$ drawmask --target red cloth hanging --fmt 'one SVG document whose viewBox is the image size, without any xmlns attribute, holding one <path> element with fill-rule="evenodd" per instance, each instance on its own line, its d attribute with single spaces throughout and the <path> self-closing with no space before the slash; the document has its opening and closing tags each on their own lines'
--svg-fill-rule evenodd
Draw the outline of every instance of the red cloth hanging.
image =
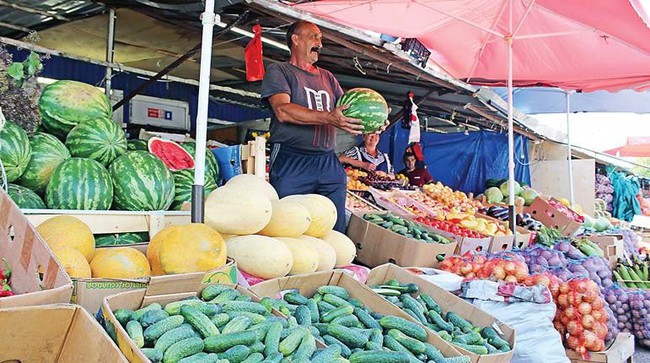
<svg viewBox="0 0 650 363">
<path fill-rule="evenodd" d="M 245 49 L 246 79 L 252 82 L 262 80 L 265 73 L 262 51 L 262 41 L 261 36 L 262 30 L 260 24 L 253 25 L 254 36 L 248 44 Z"/>
</svg>

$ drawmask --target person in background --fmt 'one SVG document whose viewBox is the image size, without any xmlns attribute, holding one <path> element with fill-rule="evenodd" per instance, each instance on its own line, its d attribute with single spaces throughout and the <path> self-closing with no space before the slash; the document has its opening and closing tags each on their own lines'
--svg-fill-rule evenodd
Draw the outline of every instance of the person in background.
<svg viewBox="0 0 650 363">
<path fill-rule="evenodd" d="M 269 180 L 280 197 L 298 194 L 320 194 L 330 199 L 336 207 L 338 215 L 334 230 L 345 233 L 346 174 L 335 153 L 337 128 L 352 134 L 358 135 L 362 133 L 363 127 L 360 120 L 344 116 L 343 111 L 349 106 L 345 105 L 336 107 L 337 100 L 345 93 L 332 73 L 315 65 L 319 58 L 322 47 L 322 33 L 315 24 L 305 21 L 298 21 L 289 26 L 286 35 L 287 44 L 290 50 L 290 59 L 286 62 L 274 63 L 268 66 L 261 88 L 261 99 L 271 107 L 272 111 L 270 130 L 271 136 L 270 140 L 271 148 Z"/>
<path fill-rule="evenodd" d="M 409 179 L 409 185 L 414 186 L 420 187 L 426 184 L 430 183 L 434 181 L 432 177 L 428 171 L 424 168 L 417 166 L 417 159 L 413 153 L 408 152 L 404 154 L 404 160 L 405 168 L 398 173 L 404 175 Z"/>
<path fill-rule="evenodd" d="M 355 146 L 349 149 L 340 155 L 339 158 L 342 164 L 369 171 L 381 171 L 390 174 L 394 174 L 394 170 L 387 154 L 379 151 L 377 148 L 380 138 L 380 134 L 363 134 L 363 144 L 359 146 Z"/>
</svg>

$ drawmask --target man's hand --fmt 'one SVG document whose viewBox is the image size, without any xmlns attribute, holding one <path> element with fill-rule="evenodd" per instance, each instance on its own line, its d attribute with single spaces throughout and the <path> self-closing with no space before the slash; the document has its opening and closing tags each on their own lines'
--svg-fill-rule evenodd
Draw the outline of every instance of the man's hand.
<svg viewBox="0 0 650 363">
<path fill-rule="evenodd" d="M 387 118 L 384 123 L 380 128 L 380 129 L 375 132 L 375 134 L 380 134 L 384 132 L 387 128 L 389 125 L 390 127 L 390 122 Z M 388 111 L 389 116 L 392 110 L 389 106 Z"/>
<path fill-rule="evenodd" d="M 362 120 L 346 117 L 342 112 L 350 106 L 348 105 L 342 105 L 337 107 L 332 111 L 330 111 L 328 117 L 332 125 L 336 127 L 352 134 L 362 134 L 364 127 L 360 124 Z"/>
</svg>

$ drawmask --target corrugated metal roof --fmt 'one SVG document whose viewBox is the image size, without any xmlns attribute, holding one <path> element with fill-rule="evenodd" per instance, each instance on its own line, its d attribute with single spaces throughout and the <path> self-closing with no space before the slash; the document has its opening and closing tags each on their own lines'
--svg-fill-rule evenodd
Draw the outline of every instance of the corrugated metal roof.
<svg viewBox="0 0 650 363">
<path fill-rule="evenodd" d="M 99 14 L 107 10 L 104 5 L 85 0 L 0 0 L 0 35 L 14 38 L 26 35 L 27 30 L 36 31 L 44 29 L 61 23 Z"/>
</svg>

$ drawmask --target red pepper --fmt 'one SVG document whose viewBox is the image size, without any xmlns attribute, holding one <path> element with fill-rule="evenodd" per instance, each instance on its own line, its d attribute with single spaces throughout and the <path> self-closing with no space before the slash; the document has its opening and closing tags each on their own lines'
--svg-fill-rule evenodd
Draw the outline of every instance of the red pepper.
<svg viewBox="0 0 650 363">
<path fill-rule="evenodd" d="M 10 290 L 0 290 L 0 297 L 5 297 L 12 296 L 15 294 Z"/>
<path fill-rule="evenodd" d="M 0 269 L 0 280 L 7 281 L 7 282 L 10 280 L 12 271 L 10 266 L 6 259 L 7 258 L 2 258 L 3 264 L 4 262 L 5 267 L 4 269 Z"/>
</svg>

